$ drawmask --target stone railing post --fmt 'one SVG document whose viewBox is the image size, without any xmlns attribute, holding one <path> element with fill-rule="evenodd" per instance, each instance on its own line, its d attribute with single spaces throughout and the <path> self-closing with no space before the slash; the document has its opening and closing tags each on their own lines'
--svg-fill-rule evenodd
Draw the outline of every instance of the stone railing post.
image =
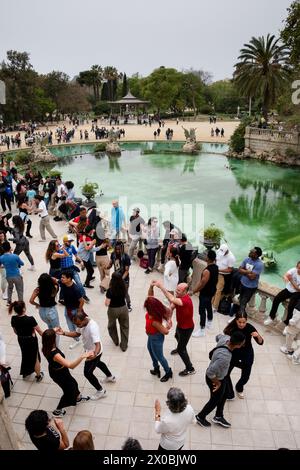
<svg viewBox="0 0 300 470">
<path fill-rule="evenodd" d="M 263 322 L 265 318 L 265 314 L 267 310 L 266 304 L 267 304 L 268 295 L 264 294 L 261 292 L 259 292 L 260 299 L 261 299 L 258 311 L 256 317 L 257 320 Z"/>
<path fill-rule="evenodd" d="M 251 298 L 247 305 L 247 306 L 246 310 L 250 317 L 255 318 L 256 318 L 257 311 L 256 306 L 256 301 L 255 303 L 256 298 L 256 294 L 254 294 Z"/>
</svg>

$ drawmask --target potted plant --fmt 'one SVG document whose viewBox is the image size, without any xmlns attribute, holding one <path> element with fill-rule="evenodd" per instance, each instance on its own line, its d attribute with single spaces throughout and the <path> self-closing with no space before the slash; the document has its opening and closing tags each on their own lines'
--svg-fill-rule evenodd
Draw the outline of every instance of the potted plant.
<svg viewBox="0 0 300 470">
<path fill-rule="evenodd" d="M 99 188 L 98 184 L 96 183 L 87 182 L 87 179 L 84 185 L 80 187 L 81 189 L 82 194 L 87 198 L 88 202 L 95 197 Z"/>
<path fill-rule="evenodd" d="M 222 237 L 224 236 L 224 232 L 213 224 L 211 224 L 211 225 L 204 229 L 203 243 L 204 245 L 207 249 L 211 249 L 214 247 L 219 248 L 221 241 Z"/>
</svg>

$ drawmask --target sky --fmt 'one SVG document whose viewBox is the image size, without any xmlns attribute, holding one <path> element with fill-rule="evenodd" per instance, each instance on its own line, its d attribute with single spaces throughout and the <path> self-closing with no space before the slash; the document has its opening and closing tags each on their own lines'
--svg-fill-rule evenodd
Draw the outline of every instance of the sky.
<svg viewBox="0 0 300 470">
<path fill-rule="evenodd" d="M 270 33 L 278 35 L 292 0 L 104 0 L 0 0 L 0 61 L 6 58 L 6 51 L 11 49 L 29 52 L 32 64 L 39 73 L 47 73 L 53 70 L 64 71 L 72 78 L 82 70 L 87 70 L 94 64 L 115 66 L 118 70 L 130 76 L 136 72 L 145 77 L 154 69 L 163 65 L 181 70 L 192 68 L 196 70 L 202 69 L 211 72 L 214 80 L 218 80 L 231 77 L 241 47 L 253 37 Z"/>
</svg>

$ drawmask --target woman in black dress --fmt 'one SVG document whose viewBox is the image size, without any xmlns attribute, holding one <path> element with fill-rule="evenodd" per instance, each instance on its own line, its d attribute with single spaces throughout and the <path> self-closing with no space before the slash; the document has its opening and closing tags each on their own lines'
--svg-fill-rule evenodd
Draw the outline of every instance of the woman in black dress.
<svg viewBox="0 0 300 470">
<path fill-rule="evenodd" d="M 241 369 L 241 376 L 235 387 L 238 397 L 242 399 L 244 398 L 244 386 L 249 380 L 254 359 L 254 351 L 251 342 L 253 337 L 258 345 L 263 345 L 264 341 L 261 335 L 257 332 L 256 328 L 247 322 L 247 314 L 244 312 L 238 312 L 235 317 L 227 326 L 224 331 L 224 334 L 230 336 L 236 331 L 242 332 L 245 336 L 245 345 L 239 349 L 234 350 L 232 353 L 232 358 L 227 377 L 228 381 L 228 395 L 227 399 L 232 399 L 235 397 L 230 375 L 234 367 L 237 367 Z"/>
<path fill-rule="evenodd" d="M 10 305 L 9 310 L 10 315 L 14 311 L 16 315 L 13 316 L 11 320 L 11 324 L 17 336 L 22 355 L 22 359 L 20 373 L 24 378 L 30 375 L 34 372 L 36 373 L 36 381 L 39 382 L 44 378 L 44 374 L 41 370 L 41 361 L 36 333 L 42 335 L 42 331 L 38 325 L 34 317 L 26 315 L 26 307 L 24 301 L 15 301 Z"/>
<path fill-rule="evenodd" d="M 76 404 L 84 401 L 88 401 L 91 397 L 83 397 L 79 390 L 77 381 L 71 376 L 69 369 L 73 369 L 80 364 L 81 361 L 93 355 L 93 352 L 87 352 L 82 354 L 75 360 L 71 362 L 65 359 L 65 355 L 56 347 L 56 334 L 58 328 L 50 329 L 45 330 L 42 336 L 42 351 L 48 362 L 49 375 L 52 379 L 63 391 L 63 395 L 58 404 L 57 409 L 52 412 L 55 417 L 60 417 L 66 414 L 64 407 L 72 406 L 76 406 Z"/>
</svg>

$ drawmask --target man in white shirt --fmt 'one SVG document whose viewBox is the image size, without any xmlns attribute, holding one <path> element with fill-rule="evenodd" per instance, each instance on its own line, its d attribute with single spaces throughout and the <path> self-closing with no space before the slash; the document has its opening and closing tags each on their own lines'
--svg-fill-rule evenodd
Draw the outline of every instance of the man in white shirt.
<svg viewBox="0 0 300 470">
<path fill-rule="evenodd" d="M 41 239 L 40 241 L 46 241 L 45 232 L 46 229 L 54 240 L 58 237 L 57 236 L 54 232 L 50 224 L 50 218 L 48 214 L 47 208 L 42 196 L 36 195 L 34 199 L 35 199 L 35 202 L 38 207 L 34 212 L 39 215 L 40 219 L 40 223 L 39 227 Z"/>
<path fill-rule="evenodd" d="M 287 318 L 283 321 L 287 326 L 293 315 L 293 311 L 296 305 L 300 299 L 300 260 L 295 268 L 291 268 L 283 277 L 286 284 L 286 288 L 279 292 L 273 301 L 271 310 L 268 319 L 264 321 L 265 326 L 271 325 L 274 321 L 277 313 L 278 308 L 280 303 L 285 301 L 285 300 L 289 299 L 288 309 L 288 313 Z"/>
<path fill-rule="evenodd" d="M 66 336 L 75 338 L 76 337 L 82 336 L 83 345 L 85 352 L 93 351 L 93 356 L 86 359 L 84 367 L 84 375 L 87 379 L 96 389 L 95 395 L 91 397 L 91 400 L 97 400 L 106 396 L 106 391 L 93 373 L 97 366 L 106 376 L 106 382 L 115 382 L 116 378 L 112 374 L 105 363 L 100 360 L 103 352 L 103 348 L 100 336 L 99 326 L 94 320 L 90 318 L 82 311 L 78 311 L 75 315 L 72 320 L 77 327 L 75 332 L 68 332 L 59 330 L 58 333 Z"/>
<path fill-rule="evenodd" d="M 216 263 L 219 269 L 218 282 L 216 288 L 216 293 L 212 301 L 214 311 L 218 311 L 219 304 L 221 299 L 223 290 L 225 285 L 226 276 L 228 276 L 232 273 L 233 269 L 236 259 L 232 252 L 229 249 L 227 244 L 222 244 L 216 253 L 217 257 L 216 258 Z"/>
</svg>

